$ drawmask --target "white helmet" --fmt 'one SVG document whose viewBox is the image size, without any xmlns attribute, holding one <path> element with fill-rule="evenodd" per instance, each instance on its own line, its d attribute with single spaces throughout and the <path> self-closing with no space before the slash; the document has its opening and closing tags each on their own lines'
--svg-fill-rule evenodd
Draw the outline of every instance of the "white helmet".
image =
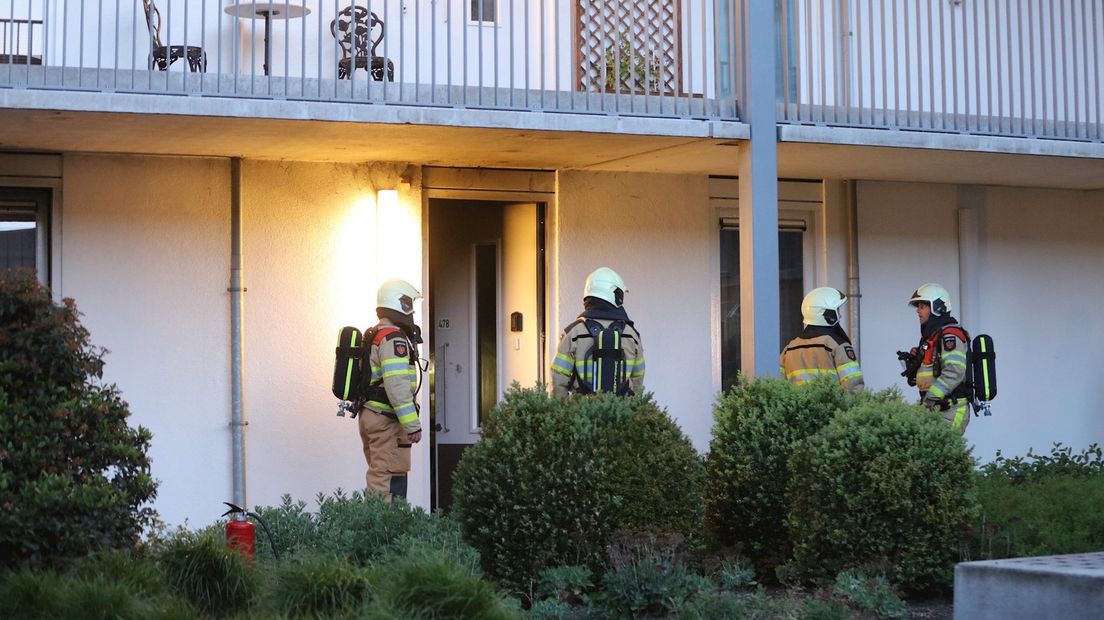
<svg viewBox="0 0 1104 620">
<path fill-rule="evenodd" d="M 601 267 L 593 271 L 587 278 L 584 287 L 584 297 L 595 297 L 606 301 L 618 307 L 622 306 L 624 293 L 628 291 L 622 278 L 612 269 L 605 267 Z"/>
<path fill-rule="evenodd" d="M 909 301 L 909 305 L 916 306 L 918 302 L 926 302 L 930 304 L 932 314 L 939 316 L 944 316 L 949 315 L 952 311 L 952 305 L 948 291 L 942 285 L 935 283 L 926 283 L 919 287 L 912 295 Z"/>
<path fill-rule="evenodd" d="M 412 315 L 414 311 L 414 300 L 422 297 L 421 293 L 412 285 L 402 279 L 391 279 L 382 283 L 377 292 L 377 308 L 387 308 L 408 315 Z"/>
<path fill-rule="evenodd" d="M 846 302 L 846 296 L 840 291 L 831 287 L 818 287 L 809 292 L 804 298 L 801 305 L 801 309 L 804 325 L 810 325 L 830 327 L 839 323 L 838 308 Z"/>
</svg>

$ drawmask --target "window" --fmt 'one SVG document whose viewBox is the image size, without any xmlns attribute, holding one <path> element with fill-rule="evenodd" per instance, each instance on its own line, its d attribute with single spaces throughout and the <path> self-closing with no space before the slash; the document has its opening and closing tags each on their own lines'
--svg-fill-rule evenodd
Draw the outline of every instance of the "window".
<svg viewBox="0 0 1104 620">
<path fill-rule="evenodd" d="M 497 323 L 498 311 L 498 300 L 497 296 L 499 288 L 498 275 L 498 245 L 493 243 L 480 243 L 475 246 L 474 283 L 476 362 L 476 413 L 475 428 L 481 428 L 483 422 L 497 402 L 498 394 L 498 327 Z"/>
<path fill-rule="evenodd" d="M 51 199 L 51 190 L 38 188 L 0 187 L 0 269 L 11 269 L 28 268 L 36 271 L 41 281 L 48 284 L 49 267 L 48 263 L 49 251 L 48 243 L 49 235 L 48 216 Z"/>
<path fill-rule="evenodd" d="M 480 23 L 496 23 L 496 4 L 495 0 L 471 0 L 470 5 L 470 21 Z"/>
<path fill-rule="evenodd" d="M 721 218 L 720 267 L 722 387 L 725 391 L 733 384 L 741 367 L 739 227 L 733 218 Z M 780 220 L 779 242 L 780 300 L 780 342 L 784 344 L 798 335 L 802 328 L 800 306 L 804 293 L 805 252 L 804 241 L 806 225 L 802 220 Z"/>
</svg>

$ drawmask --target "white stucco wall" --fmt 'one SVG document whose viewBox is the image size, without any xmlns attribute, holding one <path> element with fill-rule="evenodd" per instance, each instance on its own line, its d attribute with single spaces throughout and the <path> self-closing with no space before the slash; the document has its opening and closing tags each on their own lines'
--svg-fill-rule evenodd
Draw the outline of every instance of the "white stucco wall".
<svg viewBox="0 0 1104 620">
<path fill-rule="evenodd" d="M 549 292 L 555 302 L 550 318 L 550 340 L 553 346 L 563 326 L 575 318 L 582 309 L 582 294 L 585 277 L 598 266 L 610 266 L 622 276 L 629 288 L 624 305 L 642 334 L 647 365 L 645 386 L 693 440 L 700 452 L 708 448 L 714 397 L 712 339 L 720 336 L 711 332 L 711 292 L 719 285 L 712 279 L 717 267 L 711 264 L 716 225 L 709 206 L 706 176 L 572 172 L 559 173 L 555 229 L 559 231 L 556 246 L 558 262 L 548 265 L 558 289 Z"/>
<path fill-rule="evenodd" d="M 229 261 L 229 160 L 69 155 L 63 161 L 63 198 L 60 239 L 54 238 L 54 261 L 60 261 L 61 295 L 74 298 L 95 345 L 107 347 L 105 379 L 118 384 L 132 411 L 131 423 L 147 426 L 154 436 L 150 452 L 153 476 L 161 481 L 156 506 L 170 523 L 206 524 L 222 513 L 221 501 L 232 499 L 229 415 L 229 309 L 227 292 Z"/>
<path fill-rule="evenodd" d="M 1079 450 L 1092 442 L 1104 442 L 1104 420 L 1098 411 L 1104 391 L 1096 371 L 1095 353 L 1104 347 L 1104 328 L 1096 318 L 1095 309 L 1104 295 L 1104 250 L 1104 201 L 1100 193 L 998 187 L 968 188 L 945 185 L 864 182 L 859 184 L 860 270 L 863 298 L 861 358 L 868 385 L 875 388 L 897 385 L 912 399 L 917 392 L 904 384 L 893 352 L 916 344 L 919 336 L 915 312 L 904 304 L 913 290 L 923 282 L 936 281 L 946 286 L 954 298 L 954 316 L 973 316 L 975 323 L 964 325 L 972 334 L 987 333 L 994 336 L 998 371 L 998 394 L 991 418 L 974 418 L 965 435 L 982 462 L 991 461 L 997 448 L 1007 455 L 1025 454 L 1029 447 L 1047 454 L 1055 441 Z M 978 219 L 975 308 L 961 308 L 957 209 L 975 209 Z"/>
<path fill-rule="evenodd" d="M 65 157 L 61 238 L 54 248 L 54 261 L 61 261 L 61 294 L 76 298 L 94 342 L 111 350 L 104 375 L 119 385 L 133 412 L 132 422 L 152 429 L 153 475 L 161 481 L 156 507 L 168 523 L 210 524 L 222 511 L 221 502 L 232 499 L 229 338 L 230 164 L 228 159 L 215 159 L 73 155 Z M 245 293 L 243 325 L 247 499 L 250 506 L 276 504 L 284 492 L 311 503 L 316 493 L 363 488 L 365 467 L 355 421 L 336 417 L 336 399 L 330 394 L 335 336 L 340 325 L 373 325 L 376 281 L 401 276 L 421 287 L 420 191 L 404 189 L 392 210 L 375 208 L 376 189 L 399 187 L 400 166 L 366 166 L 245 161 L 242 166 L 243 278 Z M 410 492 L 412 501 L 428 506 L 428 450 L 423 443 L 415 447 Z M 393 235 L 376 234 L 383 229 L 400 231 Z"/>
<path fill-rule="evenodd" d="M 377 189 L 398 188 L 402 166 L 317 164 L 247 161 L 243 166 L 244 284 L 247 288 L 244 310 L 246 407 L 249 421 L 247 455 L 250 504 L 275 504 L 283 493 L 311 502 L 318 491 L 363 489 L 365 465 L 355 420 L 335 417 L 337 401 L 330 392 L 336 335 L 343 324 L 366 328 L 375 324 L 375 292 L 378 282 L 391 277 L 404 277 L 421 289 L 420 191 L 400 191 L 400 214 L 373 214 Z M 414 447 L 409 494 L 412 501 L 428 507 L 428 451 L 424 442 Z M 418 319 L 424 318 L 424 307 L 416 307 Z"/>
</svg>

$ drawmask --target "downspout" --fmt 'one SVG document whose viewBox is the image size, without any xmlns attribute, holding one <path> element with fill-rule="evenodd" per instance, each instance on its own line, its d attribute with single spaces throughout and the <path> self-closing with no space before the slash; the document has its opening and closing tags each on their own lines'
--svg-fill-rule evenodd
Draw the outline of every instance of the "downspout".
<svg viewBox="0 0 1104 620">
<path fill-rule="evenodd" d="M 847 255 L 847 267 L 849 327 L 849 333 L 854 348 L 861 357 L 860 322 L 861 291 L 859 273 L 857 203 L 857 196 L 855 180 L 844 180 L 848 244 Z"/>
<path fill-rule="evenodd" d="M 244 436 L 245 423 L 243 413 L 242 385 L 243 380 L 242 343 L 242 309 L 243 293 L 241 273 L 242 269 L 241 244 L 241 159 L 234 156 L 231 160 L 231 256 L 229 293 L 231 302 L 231 385 L 232 415 L 231 425 L 232 433 L 233 487 L 234 504 L 246 507 Z"/>
</svg>

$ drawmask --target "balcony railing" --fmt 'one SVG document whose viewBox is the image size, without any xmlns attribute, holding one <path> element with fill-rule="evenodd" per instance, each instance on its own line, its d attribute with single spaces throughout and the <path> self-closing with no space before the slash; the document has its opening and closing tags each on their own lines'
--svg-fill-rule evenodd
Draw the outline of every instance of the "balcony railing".
<svg viewBox="0 0 1104 620">
<path fill-rule="evenodd" d="M 723 120 L 737 120 L 743 94 L 746 29 L 746 0 L 271 0 L 0 0 L 0 27 L 12 33 L 0 63 L 0 87 L 146 93 Z M 786 123 L 1104 142 L 1104 0 L 776 0 L 779 119 Z"/>
<path fill-rule="evenodd" d="M 780 20 L 785 34 L 780 56 L 783 68 L 780 84 L 783 120 L 792 123 L 869 127 L 1101 142 L 1104 138 L 1104 1 L 1090 0 L 782 0 Z"/>
<path fill-rule="evenodd" d="M 0 17 L 41 23 L 39 67 L 20 55 L 0 67 L 0 87 L 283 99 L 687 118 L 736 119 L 736 100 L 716 92 L 713 0 L 293 0 L 258 2 L 242 0 L 0 0 Z"/>
</svg>

